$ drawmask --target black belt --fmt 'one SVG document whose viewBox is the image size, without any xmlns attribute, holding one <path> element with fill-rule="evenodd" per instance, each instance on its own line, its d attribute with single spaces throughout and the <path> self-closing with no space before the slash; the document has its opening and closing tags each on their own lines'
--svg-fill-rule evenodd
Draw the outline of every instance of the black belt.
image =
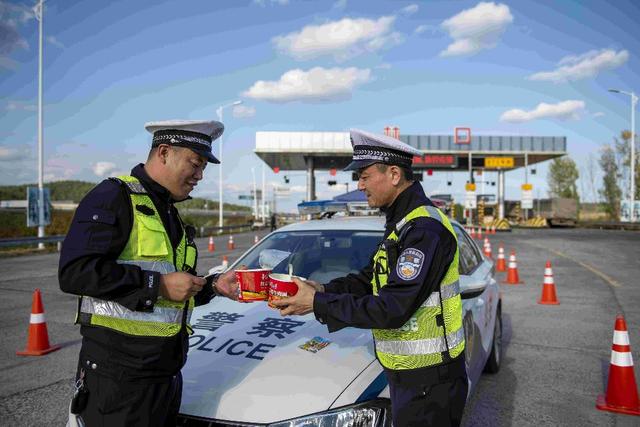
<svg viewBox="0 0 640 427">
<path fill-rule="evenodd" d="M 464 352 L 460 355 L 448 363 L 435 366 L 403 370 L 391 370 L 385 368 L 385 372 L 390 383 L 407 386 L 426 384 L 436 384 L 467 376 L 465 364 Z"/>
</svg>

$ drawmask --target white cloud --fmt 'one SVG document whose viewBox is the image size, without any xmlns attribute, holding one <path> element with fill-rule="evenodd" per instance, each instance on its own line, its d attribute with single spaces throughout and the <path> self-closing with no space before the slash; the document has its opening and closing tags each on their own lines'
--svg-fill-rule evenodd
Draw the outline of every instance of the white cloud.
<svg viewBox="0 0 640 427">
<path fill-rule="evenodd" d="M 410 15 L 415 13 L 419 10 L 419 6 L 416 4 L 411 4 L 401 9 L 401 12 L 407 15 Z"/>
<path fill-rule="evenodd" d="M 626 49 L 618 52 L 612 49 L 602 49 L 601 51 L 593 50 L 581 55 L 573 56 L 568 56 L 562 59 L 558 62 L 559 67 L 553 71 L 536 73 L 528 77 L 529 80 L 540 81 L 550 81 L 556 83 L 560 83 L 594 77 L 603 71 L 621 66 L 629 59 L 629 53 Z"/>
<path fill-rule="evenodd" d="M 284 6 L 289 4 L 289 0 L 253 0 L 253 4 L 256 4 L 262 7 L 266 7 L 267 3 L 268 4 L 274 5 L 272 4 Z"/>
<path fill-rule="evenodd" d="M 238 118 L 249 118 L 255 116 L 256 111 L 255 107 L 242 105 L 238 105 L 233 107 L 233 117 Z"/>
<path fill-rule="evenodd" d="M 26 159 L 30 157 L 30 151 L 25 147 L 16 147 L 0 146 L 0 162 L 10 161 L 13 162 Z"/>
<path fill-rule="evenodd" d="M 12 100 L 8 101 L 6 106 L 6 110 L 11 111 L 35 111 L 37 110 L 37 106 L 33 104 L 29 104 L 24 102 L 18 101 L 10 101 Z"/>
<path fill-rule="evenodd" d="M 415 34 L 421 34 L 428 30 L 430 26 L 422 24 L 424 25 L 422 25 L 418 26 L 414 31 Z"/>
<path fill-rule="evenodd" d="M 347 0 L 338 0 L 333 4 L 332 8 L 342 10 L 346 8 L 347 4 Z"/>
<path fill-rule="evenodd" d="M 594 118 L 597 118 L 605 116 L 605 113 L 603 112 L 596 112 L 592 114 L 593 119 Z"/>
<path fill-rule="evenodd" d="M 276 102 L 305 101 L 315 102 L 349 98 L 354 88 L 369 81 L 371 77 L 370 69 L 359 69 L 354 67 L 344 68 L 333 68 L 327 69 L 320 67 L 315 67 L 307 71 L 296 69 L 290 70 L 285 73 L 276 81 L 267 81 L 261 80 L 254 83 L 243 95 L 250 98 Z"/>
<path fill-rule="evenodd" d="M 47 36 L 46 39 L 49 43 L 59 48 L 63 49 L 65 48 L 64 44 L 59 41 L 56 37 L 52 36 Z"/>
<path fill-rule="evenodd" d="M 513 18 L 507 5 L 490 2 L 481 2 L 473 8 L 464 10 L 456 15 L 444 21 L 441 25 L 454 40 L 446 49 L 439 54 L 442 56 L 454 56 L 475 54 L 482 50 L 494 48 L 509 24 L 513 22 Z"/>
<path fill-rule="evenodd" d="M 95 175 L 102 177 L 109 174 L 116 169 L 117 166 L 113 163 L 111 162 L 101 161 L 103 162 L 98 162 L 93 165 L 92 169 Z"/>
<path fill-rule="evenodd" d="M 572 119 L 576 120 L 580 118 L 580 115 L 583 111 L 585 107 L 584 101 L 572 100 L 568 100 L 553 104 L 541 103 L 533 110 L 527 111 L 519 109 L 515 109 L 509 110 L 503 113 L 500 118 L 501 121 L 515 123 L 526 122 L 538 119 L 547 118 L 556 118 L 564 120 Z"/>
<path fill-rule="evenodd" d="M 338 60 L 349 58 L 362 53 L 375 51 L 397 45 L 403 41 L 403 36 L 399 33 L 392 30 L 396 18 L 392 16 L 383 16 L 376 20 L 361 18 L 357 19 L 345 18 L 338 21 L 332 21 L 319 25 L 308 25 L 298 32 L 294 32 L 281 36 L 274 37 L 272 41 L 278 50 L 297 59 L 309 59 L 324 55 L 334 55 Z"/>
</svg>

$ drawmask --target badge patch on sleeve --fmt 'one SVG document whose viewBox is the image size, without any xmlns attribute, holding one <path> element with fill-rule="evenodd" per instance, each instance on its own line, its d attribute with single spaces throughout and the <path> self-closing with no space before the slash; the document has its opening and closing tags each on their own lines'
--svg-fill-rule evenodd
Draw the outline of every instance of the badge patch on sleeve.
<svg viewBox="0 0 640 427">
<path fill-rule="evenodd" d="M 399 257 L 396 269 L 396 272 L 399 278 L 403 280 L 411 280 L 418 276 L 421 270 L 425 257 L 423 252 L 414 248 L 408 248 L 403 251 Z"/>
</svg>

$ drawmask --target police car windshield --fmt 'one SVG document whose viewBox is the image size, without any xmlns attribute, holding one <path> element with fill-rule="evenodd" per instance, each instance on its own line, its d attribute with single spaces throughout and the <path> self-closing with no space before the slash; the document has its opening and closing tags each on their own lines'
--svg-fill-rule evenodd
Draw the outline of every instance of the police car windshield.
<svg viewBox="0 0 640 427">
<path fill-rule="evenodd" d="M 335 278 L 342 277 L 350 273 L 356 273 L 366 266 L 383 236 L 382 232 L 372 232 L 340 230 L 325 230 L 323 231 L 310 231 L 278 232 L 270 236 L 242 258 L 237 261 L 236 265 L 247 265 L 249 269 L 271 267 L 274 273 L 288 273 L 289 263 L 292 267 L 293 274 L 325 284 Z M 271 260 L 277 265 L 260 265 L 267 259 Z"/>
</svg>

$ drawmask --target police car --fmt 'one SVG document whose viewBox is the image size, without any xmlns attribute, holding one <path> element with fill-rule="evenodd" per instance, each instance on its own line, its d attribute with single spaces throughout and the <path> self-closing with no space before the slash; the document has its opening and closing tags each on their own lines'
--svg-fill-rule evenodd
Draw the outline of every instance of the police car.
<svg viewBox="0 0 640 427">
<path fill-rule="evenodd" d="M 310 314 L 303 316 L 283 317 L 264 302 L 240 303 L 224 298 L 215 298 L 211 303 L 195 308 L 191 320 L 194 332 L 189 341 L 189 357 L 183 372 L 183 393 L 178 426 L 258 426 L 281 427 L 324 426 L 329 427 L 356 426 L 391 427 L 389 391 L 385 375 L 375 355 L 371 331 L 348 327 L 332 334 Z M 364 268 L 383 235 L 385 218 L 374 216 L 314 220 L 288 225 L 268 235 L 242 255 L 230 268 L 243 264 L 256 269 L 268 261 L 276 272 L 286 273 L 290 265 L 296 275 L 323 283 Z M 460 280 L 466 347 L 467 369 L 471 394 L 483 371 L 494 373 L 500 369 L 502 340 L 501 299 L 492 262 L 484 256 L 459 223 L 452 222 L 459 244 Z"/>
</svg>

